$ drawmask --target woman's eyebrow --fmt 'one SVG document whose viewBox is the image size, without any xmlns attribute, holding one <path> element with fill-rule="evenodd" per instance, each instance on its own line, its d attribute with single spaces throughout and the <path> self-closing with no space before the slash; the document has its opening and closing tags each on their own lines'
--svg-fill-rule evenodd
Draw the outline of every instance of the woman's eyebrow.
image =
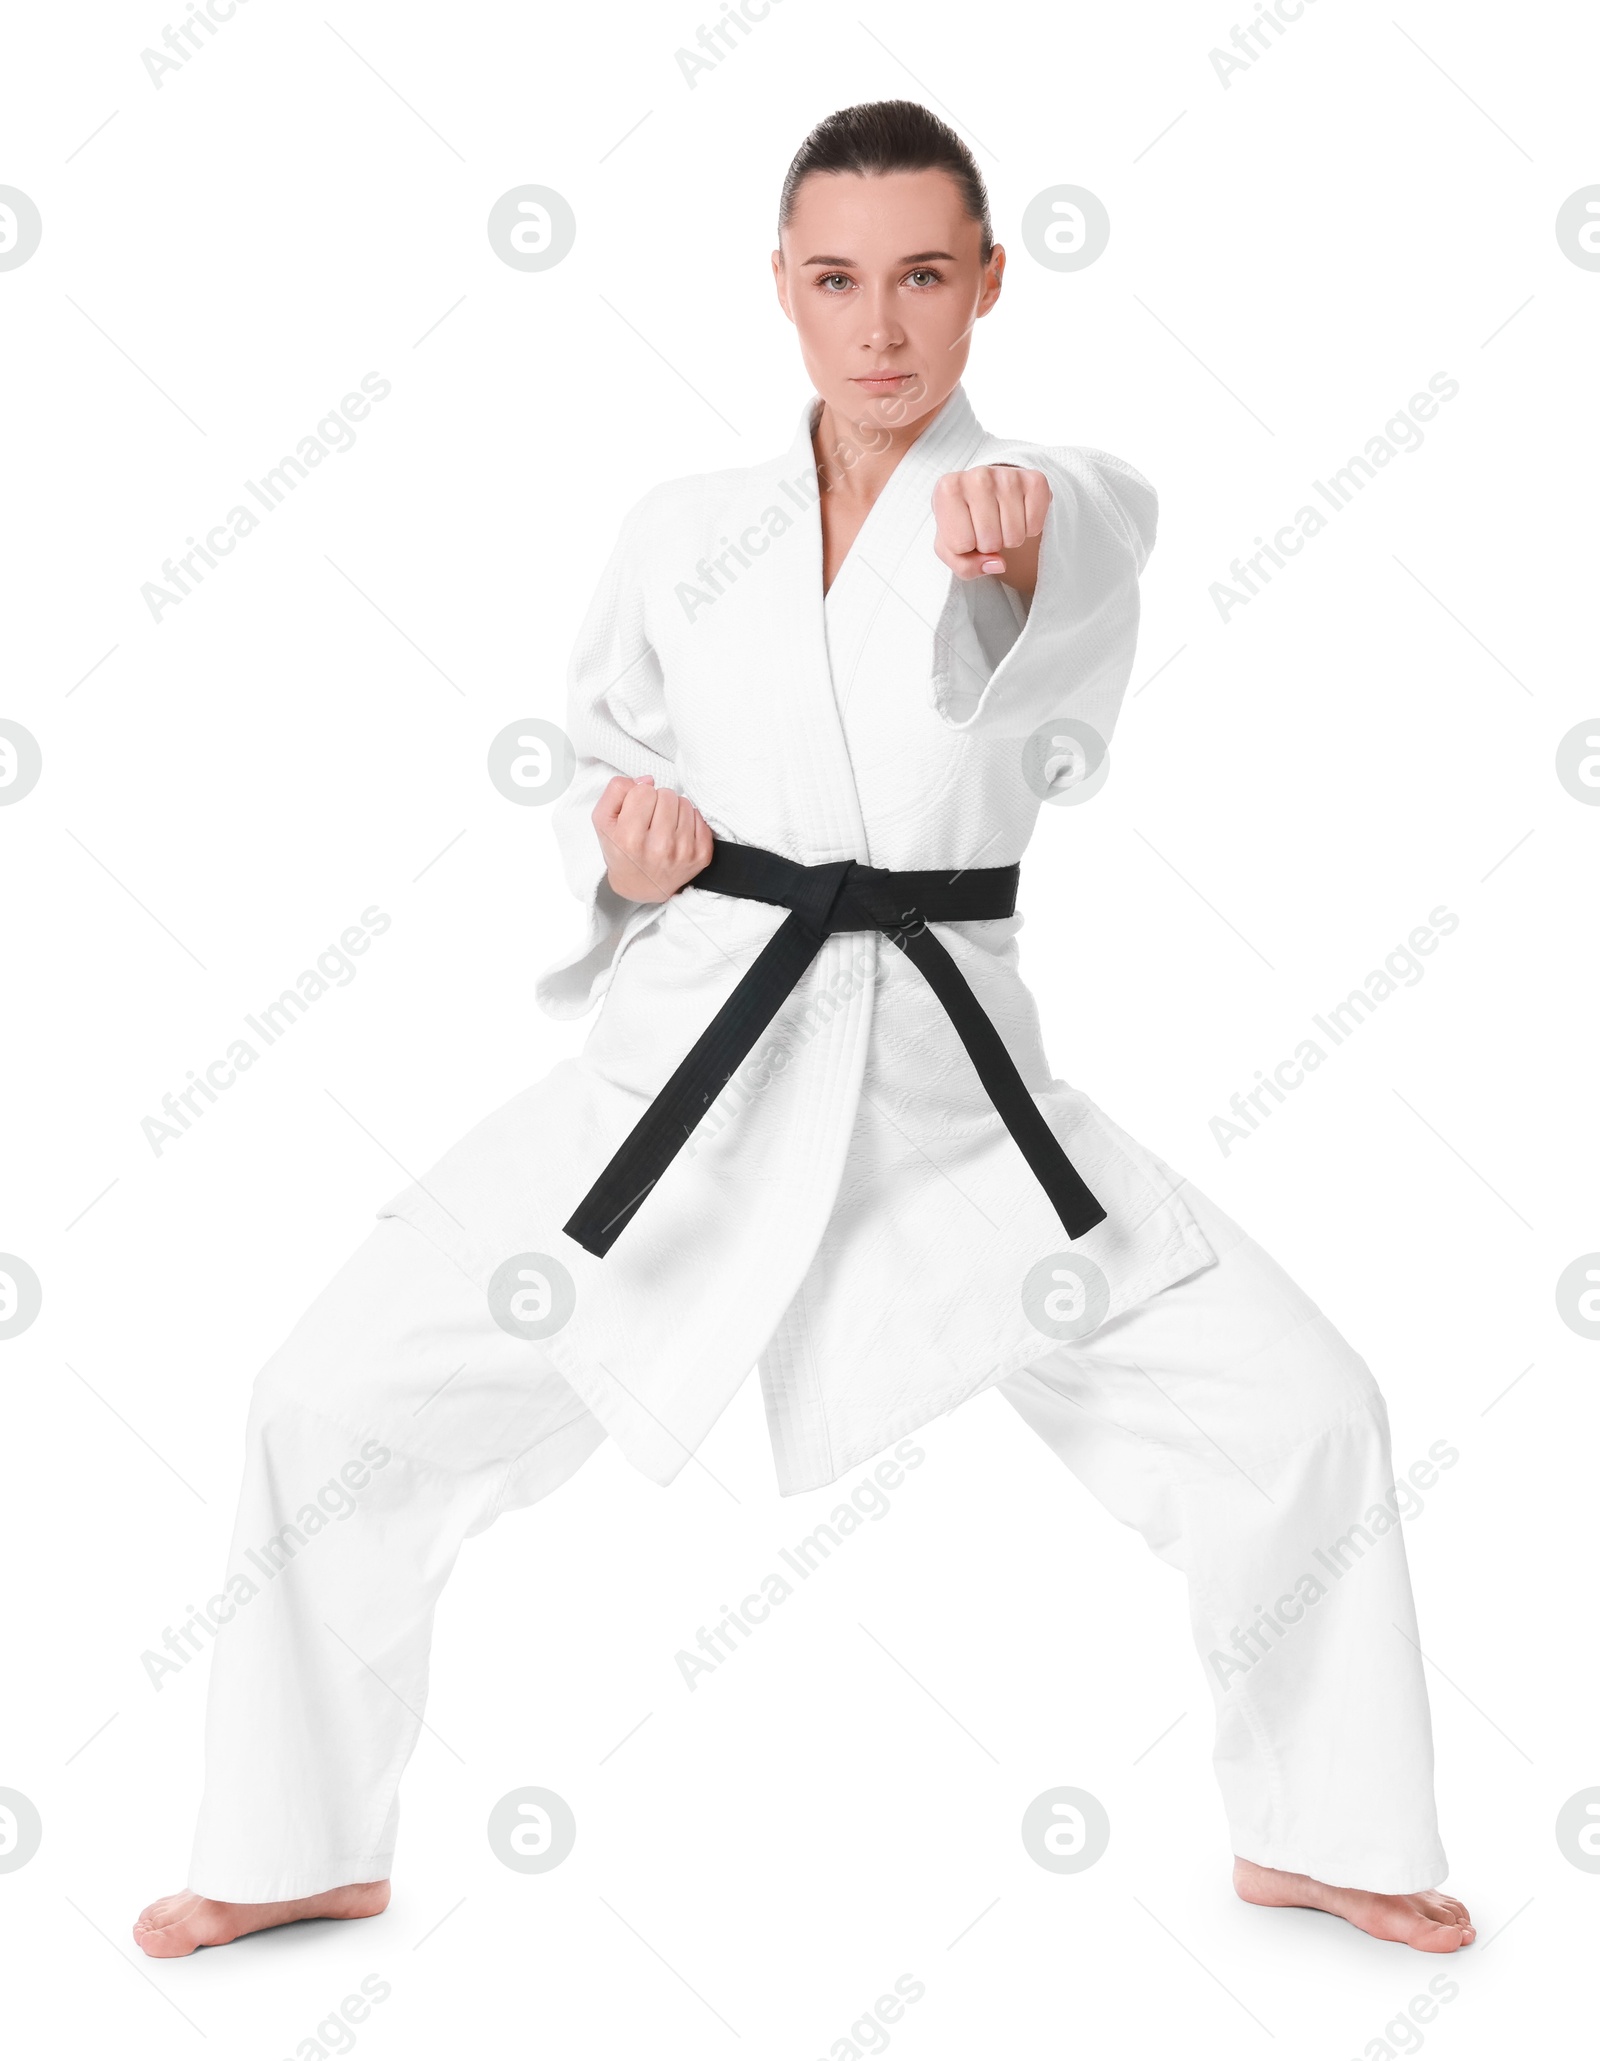
<svg viewBox="0 0 1600 2061">
<path fill-rule="evenodd" d="M 943 259 L 950 262 L 955 262 L 954 254 L 941 250 L 933 250 L 910 255 L 897 261 L 902 265 L 922 262 L 932 259 Z M 854 259 L 834 256 L 816 256 L 801 262 L 806 266 L 819 265 L 853 267 L 859 262 Z"/>
</svg>

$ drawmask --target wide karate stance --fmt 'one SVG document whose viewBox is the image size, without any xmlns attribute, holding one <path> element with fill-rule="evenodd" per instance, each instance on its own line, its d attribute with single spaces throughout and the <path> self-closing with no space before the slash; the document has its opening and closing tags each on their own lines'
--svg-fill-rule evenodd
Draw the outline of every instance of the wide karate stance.
<svg viewBox="0 0 1600 2061">
<path fill-rule="evenodd" d="M 147 1953 L 168 1957 L 307 1915 L 370 1916 L 387 1904 L 401 1775 L 420 1728 L 433 1612 L 462 1540 L 563 1483 L 609 1434 L 651 1480 L 671 1483 L 758 1362 L 782 1493 L 826 1485 L 979 1391 L 996 1386 L 1099 1500 L 1187 1578 L 1241 1897 L 1331 1910 L 1380 1937 L 1448 1953 L 1475 1937 L 1464 1906 L 1443 1894 L 1429 1717 L 1382 1398 L 1364 1362 L 1252 1238 L 1050 1069 L 1018 963 L 1017 869 L 1045 793 L 1096 772 L 1128 681 L 1157 503 L 1145 480 L 1112 456 L 990 436 L 960 386 L 974 324 L 997 304 L 1004 267 L 975 165 L 954 132 L 911 102 L 846 109 L 812 132 L 785 181 L 774 273 L 815 393 L 777 459 L 659 486 L 628 512 L 572 660 L 568 720 L 578 773 L 554 809 L 567 875 L 589 914 L 581 948 L 542 977 L 539 1000 L 558 1017 L 606 1003 L 582 1052 L 493 1114 L 398 1196 L 256 1379 L 230 1576 L 254 1567 L 212 1652 L 205 1793 L 186 1892 L 151 1905 L 134 1931 Z M 318 1491 L 336 1482 L 356 1508 L 319 1524 Z"/>
</svg>

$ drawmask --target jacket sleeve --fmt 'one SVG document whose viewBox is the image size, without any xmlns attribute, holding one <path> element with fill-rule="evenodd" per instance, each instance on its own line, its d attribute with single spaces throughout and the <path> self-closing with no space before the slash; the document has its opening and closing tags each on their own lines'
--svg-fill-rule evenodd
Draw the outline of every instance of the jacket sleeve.
<svg viewBox="0 0 1600 2061">
<path fill-rule="evenodd" d="M 1009 442 L 979 463 L 1015 463 L 1045 472 L 1052 497 L 1040 543 L 1038 581 L 1029 606 L 997 577 L 951 583 L 933 640 L 933 706 L 953 729 L 973 729 L 994 724 L 1021 736 L 1057 717 L 1075 717 L 1109 743 L 1133 663 L 1139 616 L 1138 581 L 1156 537 L 1157 499 L 1147 480 L 1118 458 L 1095 450 L 1021 446 Z"/>
<path fill-rule="evenodd" d="M 659 916 L 664 905 L 626 900 L 611 888 L 591 814 L 605 786 L 616 775 L 653 774 L 659 786 L 672 786 L 677 749 L 666 714 L 661 667 L 646 630 L 641 562 L 653 498 L 649 494 L 628 513 L 582 625 L 568 671 L 566 727 L 577 759 L 573 781 L 552 807 L 552 823 L 568 885 L 584 908 L 584 929 L 578 946 L 539 975 L 534 992 L 541 1009 L 555 1018 L 573 1018 L 589 1012 L 606 992 L 625 944 Z"/>
</svg>

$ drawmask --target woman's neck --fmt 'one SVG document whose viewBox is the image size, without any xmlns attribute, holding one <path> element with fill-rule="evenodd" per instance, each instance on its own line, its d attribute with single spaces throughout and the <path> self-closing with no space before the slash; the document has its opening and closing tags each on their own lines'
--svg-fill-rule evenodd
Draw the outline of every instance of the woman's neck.
<svg viewBox="0 0 1600 2061">
<path fill-rule="evenodd" d="M 820 489 L 845 507 L 869 509 L 903 456 L 929 425 L 942 402 L 911 424 L 902 427 L 846 421 L 824 400 L 811 436 Z"/>
</svg>

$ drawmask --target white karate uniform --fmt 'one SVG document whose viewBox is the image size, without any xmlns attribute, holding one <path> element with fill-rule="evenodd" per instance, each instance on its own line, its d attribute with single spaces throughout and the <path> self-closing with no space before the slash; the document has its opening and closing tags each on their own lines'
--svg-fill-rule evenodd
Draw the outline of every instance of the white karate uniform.
<svg viewBox="0 0 1600 2061">
<path fill-rule="evenodd" d="M 1007 1377 L 1001 1390 L 1094 1495 L 1188 1578 L 1193 1631 L 1217 1714 L 1215 1758 L 1234 1853 L 1335 1883 L 1399 1892 L 1437 1885 L 1447 1872 L 1434 1815 L 1429 1717 L 1401 1527 L 1394 1519 L 1386 1412 L 1367 1367 L 1280 1268 L 1205 1197 L 1185 1190 L 1219 1262 Z M 463 1539 L 561 1485 L 604 1440 L 604 1428 L 563 1379 L 547 1349 L 501 1330 L 476 1283 L 405 1222 L 383 1218 L 310 1307 L 254 1384 L 244 1487 L 227 1572 L 245 1577 L 212 1644 L 204 1800 L 188 1875 L 191 1889 L 230 1902 L 265 1902 L 391 1874 L 398 1817 L 397 1786 L 421 1726 L 433 1609 Z M 1071 1637 L 1074 1574 L 1039 1571 L 1064 1636 Z"/>
<path fill-rule="evenodd" d="M 552 1255 L 574 1279 L 576 1308 L 550 1344 L 556 1365 L 637 1466 L 663 1484 L 674 1477 L 759 1360 L 783 1493 L 824 1484 L 1037 1356 L 1040 1342 L 1020 1295 L 1029 1270 L 1067 1241 L 923 976 L 878 933 L 832 936 L 757 1048 L 602 1260 L 579 1247 L 561 1227 L 785 915 L 689 886 L 663 904 L 623 903 L 609 887 L 590 812 L 609 777 L 647 773 L 693 800 L 717 835 L 810 865 L 848 858 L 891 869 L 1003 867 L 1021 859 L 1044 801 L 1024 774 L 1026 741 L 1063 715 L 1110 739 L 1134 657 L 1140 570 L 1155 533 L 1154 493 L 1117 458 L 988 437 L 959 386 L 894 468 L 823 600 L 811 402 L 785 455 L 755 467 L 668 482 L 628 513 L 570 667 L 567 728 L 580 755 L 578 777 L 553 811 L 570 882 L 589 912 L 583 944 L 539 982 L 540 1002 L 558 1016 L 606 1004 L 581 1053 L 485 1118 L 418 1181 L 387 1201 L 484 1286 L 510 1255 Z M 937 926 L 1065 1150 L 1109 1216 L 1075 1245 L 1108 1279 L 1113 1315 L 1211 1262 L 1208 1242 L 1150 1154 L 1051 1069 L 1017 960 L 1020 917 Z M 959 582 L 933 554 L 932 487 L 944 472 L 1001 460 L 1039 467 L 1053 487 L 1029 609 L 996 579 Z"/>
<path fill-rule="evenodd" d="M 1379 1521 L 1392 1482 L 1383 1405 L 1364 1364 L 1252 1240 L 1049 1068 L 1017 960 L 1019 918 L 936 926 L 1107 1220 L 1072 1244 L 1106 1279 L 1106 1319 L 1082 1339 L 1043 1334 L 1022 1285 L 1067 1239 L 921 973 L 878 933 L 833 935 L 752 1054 L 602 1260 L 560 1228 L 784 916 L 691 885 L 663 904 L 627 904 L 611 891 L 588 815 L 607 778 L 647 772 L 693 799 L 717 836 L 810 864 L 847 859 L 900 870 L 1002 867 L 1020 859 L 1041 805 L 1023 750 L 1042 725 L 1071 717 L 1109 741 L 1133 658 L 1140 572 L 1155 532 L 1152 490 L 1116 458 L 989 437 L 958 388 L 892 472 L 824 600 L 810 402 L 787 453 L 766 465 L 668 483 L 629 512 L 573 657 L 567 718 L 580 770 L 554 813 L 569 879 L 589 911 L 584 943 L 540 981 L 540 1001 L 558 1015 L 606 1003 L 582 1052 L 490 1116 L 379 1213 L 379 1223 L 258 1378 L 231 1572 L 257 1587 L 217 1635 L 207 1733 L 207 1784 L 189 1886 L 232 1902 L 295 1896 L 390 1871 L 400 1773 L 418 1730 L 432 1609 L 461 1539 L 562 1482 L 608 1433 L 644 1474 L 670 1483 L 757 1362 L 784 1494 L 827 1483 L 983 1388 L 997 1385 L 1097 1496 L 1189 1577 L 1196 1634 L 1218 1709 L 1218 1763 L 1236 1851 L 1262 1863 L 1385 1891 L 1433 1886 L 1446 1872 L 1433 1815 L 1429 1724 L 1400 1526 Z M 1030 608 L 994 580 L 956 582 L 932 553 L 931 489 L 942 473 L 1000 460 L 1038 467 L 1053 486 Z M 554 1258 L 575 1289 L 561 1328 L 534 1341 L 501 1330 L 488 1305 L 496 1269 L 529 1253 Z M 354 1509 L 316 1528 L 306 1503 L 348 1466 Z M 1358 1561 L 1338 1575 L 1315 1558 L 1361 1524 Z"/>
</svg>

